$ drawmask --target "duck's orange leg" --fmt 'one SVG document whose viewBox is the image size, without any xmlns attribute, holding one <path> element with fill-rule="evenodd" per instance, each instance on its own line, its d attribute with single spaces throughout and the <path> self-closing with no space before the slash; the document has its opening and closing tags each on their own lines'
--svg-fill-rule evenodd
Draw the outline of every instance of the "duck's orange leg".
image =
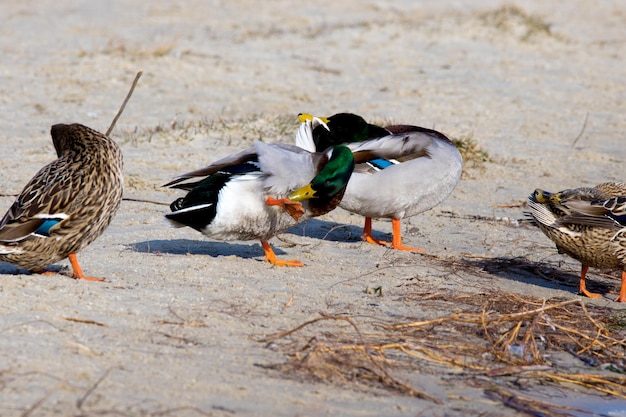
<svg viewBox="0 0 626 417">
<path fill-rule="evenodd" d="M 280 199 L 276 199 L 270 196 L 266 200 L 265 204 L 270 206 L 274 205 L 279 207 L 284 210 L 292 217 L 297 220 L 306 213 L 301 203 L 286 198 Z"/>
<path fill-rule="evenodd" d="M 622 275 L 621 286 L 620 292 L 618 296 L 615 300 L 617 302 L 626 302 L 626 271 L 622 271 Z"/>
<path fill-rule="evenodd" d="M 372 217 L 365 217 L 365 222 L 363 231 L 361 237 L 362 239 L 371 244 L 375 244 L 385 246 L 391 243 L 377 239 L 372 236 Z"/>
<path fill-rule="evenodd" d="M 580 280 L 579 285 L 579 294 L 581 294 L 591 298 L 595 298 L 598 299 L 603 297 L 599 294 L 589 292 L 586 288 L 586 275 L 589 267 L 586 265 L 582 265 Z M 620 296 L 622 295 L 620 292 Z"/>
<path fill-rule="evenodd" d="M 377 239 L 372 236 L 372 217 L 365 217 L 365 223 L 362 235 L 362 239 L 372 244 L 376 244 L 384 246 L 390 246 L 394 249 L 398 250 L 411 251 L 423 253 L 427 250 L 420 248 L 415 248 L 402 245 L 401 226 L 401 220 L 396 218 L 392 218 L 393 237 L 391 242 L 384 241 Z"/>
<path fill-rule="evenodd" d="M 72 277 L 76 279 L 82 279 L 88 281 L 105 281 L 104 278 L 100 278 L 88 277 L 84 275 L 82 269 L 77 261 L 77 257 L 75 253 L 68 254 L 68 258 L 71 264 L 73 272 Z"/>
<path fill-rule="evenodd" d="M 412 251 L 416 252 L 425 253 L 426 251 L 425 249 L 419 248 L 410 247 L 402 245 L 401 226 L 401 220 L 396 218 L 392 218 L 393 238 L 392 247 L 397 250 Z"/>
<path fill-rule="evenodd" d="M 295 259 L 286 261 L 277 259 L 277 258 L 271 246 L 268 241 L 260 240 L 265 253 L 265 257 L 267 261 L 271 263 L 272 265 L 281 266 L 301 267 L 305 265 L 298 260 Z"/>
</svg>

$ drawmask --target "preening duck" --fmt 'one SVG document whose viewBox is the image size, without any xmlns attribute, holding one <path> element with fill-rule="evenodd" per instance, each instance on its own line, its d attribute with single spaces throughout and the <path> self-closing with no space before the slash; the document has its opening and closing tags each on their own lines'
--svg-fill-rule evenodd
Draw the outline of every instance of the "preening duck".
<svg viewBox="0 0 626 417">
<path fill-rule="evenodd" d="M 582 265 L 579 287 L 579 293 L 594 298 L 602 298 L 599 294 L 590 293 L 586 288 L 586 275 L 589 267 L 604 269 L 621 269 L 621 289 L 615 301 L 626 302 L 626 183 L 608 182 L 589 188 L 568 189 L 556 193 L 552 193 L 539 189 L 535 190 L 528 198 L 527 205 L 529 209 L 528 214 L 543 233 L 555 243 L 558 251 L 578 260 Z"/>
<path fill-rule="evenodd" d="M 267 240 L 309 218 L 324 214 L 338 206 L 354 167 L 354 159 L 349 149 L 344 146 L 333 146 L 323 152 L 309 152 L 291 144 L 257 142 L 251 147 L 225 157 L 204 168 L 181 175 L 166 185 L 188 191 L 187 195 L 174 201 L 170 207 L 172 211 L 164 216 L 176 227 L 189 226 L 211 238 L 219 240 L 245 240 L 260 239 L 266 260 L 277 266 L 304 266 L 299 260 L 278 260 Z"/>
<path fill-rule="evenodd" d="M 123 191 L 123 163 L 122 152 L 113 140 L 91 128 L 78 124 L 58 124 L 51 127 L 51 135 L 58 159 L 42 168 L 27 184 L 0 222 L 0 260 L 12 263 L 33 272 L 45 272 L 44 268 L 67 257 L 71 264 L 74 278 L 99 281 L 103 279 L 85 276 L 77 260 L 76 253 L 88 245 L 105 231 L 119 207 Z"/>
<path fill-rule="evenodd" d="M 352 150 L 357 164 L 340 205 L 344 209 L 365 216 L 365 222 L 362 238 L 370 243 L 390 246 L 399 250 L 423 251 L 425 250 L 402 245 L 401 220 L 431 209 L 446 199 L 459 181 L 462 169 L 462 158 L 454 144 L 444 135 L 434 130 L 408 125 L 394 125 L 383 128 L 366 122 L 361 116 L 348 113 L 340 113 L 329 117 L 317 117 L 300 113 L 299 118 L 302 123 L 296 137 L 297 146 L 310 150 L 321 150 L 334 145 L 343 144 Z M 393 242 L 380 241 L 372 236 L 372 218 L 392 218 Z"/>
</svg>

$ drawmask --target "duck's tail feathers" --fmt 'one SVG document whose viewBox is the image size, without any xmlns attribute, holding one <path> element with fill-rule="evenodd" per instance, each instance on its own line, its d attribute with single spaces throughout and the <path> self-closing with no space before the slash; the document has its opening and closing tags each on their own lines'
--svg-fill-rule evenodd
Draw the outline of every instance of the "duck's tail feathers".
<svg viewBox="0 0 626 417">
<path fill-rule="evenodd" d="M 179 198 L 171 204 L 170 208 L 174 211 L 165 215 L 172 225 L 176 227 L 181 227 L 188 226 L 200 231 L 210 224 L 215 216 L 215 204 L 211 203 L 197 205 L 189 207 L 181 208 L 184 201 L 184 198 Z"/>
</svg>

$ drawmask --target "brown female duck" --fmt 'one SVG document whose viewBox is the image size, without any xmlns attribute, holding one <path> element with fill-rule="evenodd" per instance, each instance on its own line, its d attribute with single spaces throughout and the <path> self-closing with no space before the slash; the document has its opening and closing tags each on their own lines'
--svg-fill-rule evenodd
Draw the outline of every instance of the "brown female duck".
<svg viewBox="0 0 626 417">
<path fill-rule="evenodd" d="M 121 150 L 113 140 L 94 130 L 79 124 L 58 124 L 51 127 L 51 135 L 58 158 L 41 169 L 28 183 L 0 222 L 0 260 L 12 263 L 33 272 L 44 272 L 44 267 L 68 257 L 73 270 L 73 277 L 88 280 L 103 280 L 84 276 L 75 254 L 100 236 L 110 223 L 121 202 L 123 189 L 123 163 Z"/>
</svg>

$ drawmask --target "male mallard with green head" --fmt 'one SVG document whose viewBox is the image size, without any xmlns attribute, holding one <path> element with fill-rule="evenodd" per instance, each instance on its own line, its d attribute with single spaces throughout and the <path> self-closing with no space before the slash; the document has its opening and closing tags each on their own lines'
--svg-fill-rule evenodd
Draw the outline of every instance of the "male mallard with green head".
<svg viewBox="0 0 626 417">
<path fill-rule="evenodd" d="M 79 124 L 58 124 L 51 127 L 51 135 L 58 158 L 40 170 L 28 183 L 0 222 L 0 260 L 12 263 L 33 272 L 43 272 L 44 268 L 67 257 L 72 265 L 74 278 L 101 281 L 102 279 L 85 276 L 77 260 L 76 253 L 88 245 L 104 232 L 120 205 L 123 189 L 123 165 L 122 152 L 114 141 L 99 132 Z"/>
<path fill-rule="evenodd" d="M 421 251 L 425 250 L 402 245 L 401 220 L 431 209 L 447 198 L 459 181 L 462 169 L 462 158 L 454 144 L 444 135 L 434 130 L 408 125 L 394 125 L 383 128 L 366 122 L 361 116 L 348 113 L 340 113 L 326 118 L 302 114 L 298 116 L 302 123 L 296 138 L 298 146 L 311 150 L 322 150 L 334 145 L 343 144 L 352 150 L 357 164 L 340 205 L 344 209 L 366 217 L 362 238 L 370 243 L 385 245 L 390 244 L 372 237 L 372 218 L 391 218 L 393 231 L 392 248 L 399 250 Z"/>
<path fill-rule="evenodd" d="M 529 215 L 542 232 L 554 242 L 559 252 L 564 253 L 581 262 L 582 266 L 578 293 L 594 298 L 602 298 L 599 294 L 590 293 L 586 288 L 586 275 L 589 267 L 604 269 L 621 269 L 621 289 L 615 301 L 626 302 L 626 184 L 611 182 L 601 184 L 592 188 L 567 189 L 556 193 L 552 193 L 539 189 L 535 190 L 528 198 Z"/>
<path fill-rule="evenodd" d="M 354 159 L 349 149 L 343 146 L 334 146 L 322 152 L 309 152 L 290 144 L 257 142 L 251 147 L 225 157 L 204 168 L 180 176 L 166 185 L 188 191 L 187 195 L 174 201 L 169 208 L 173 211 L 165 216 L 176 227 L 189 226 L 209 237 L 220 240 L 260 240 L 265 253 L 266 260 L 276 266 L 304 266 L 299 260 L 279 260 L 268 243 L 269 239 L 307 219 L 327 213 L 337 206 L 344 192 L 354 166 Z M 187 182 L 198 177 L 205 177 L 199 181 Z"/>
</svg>

